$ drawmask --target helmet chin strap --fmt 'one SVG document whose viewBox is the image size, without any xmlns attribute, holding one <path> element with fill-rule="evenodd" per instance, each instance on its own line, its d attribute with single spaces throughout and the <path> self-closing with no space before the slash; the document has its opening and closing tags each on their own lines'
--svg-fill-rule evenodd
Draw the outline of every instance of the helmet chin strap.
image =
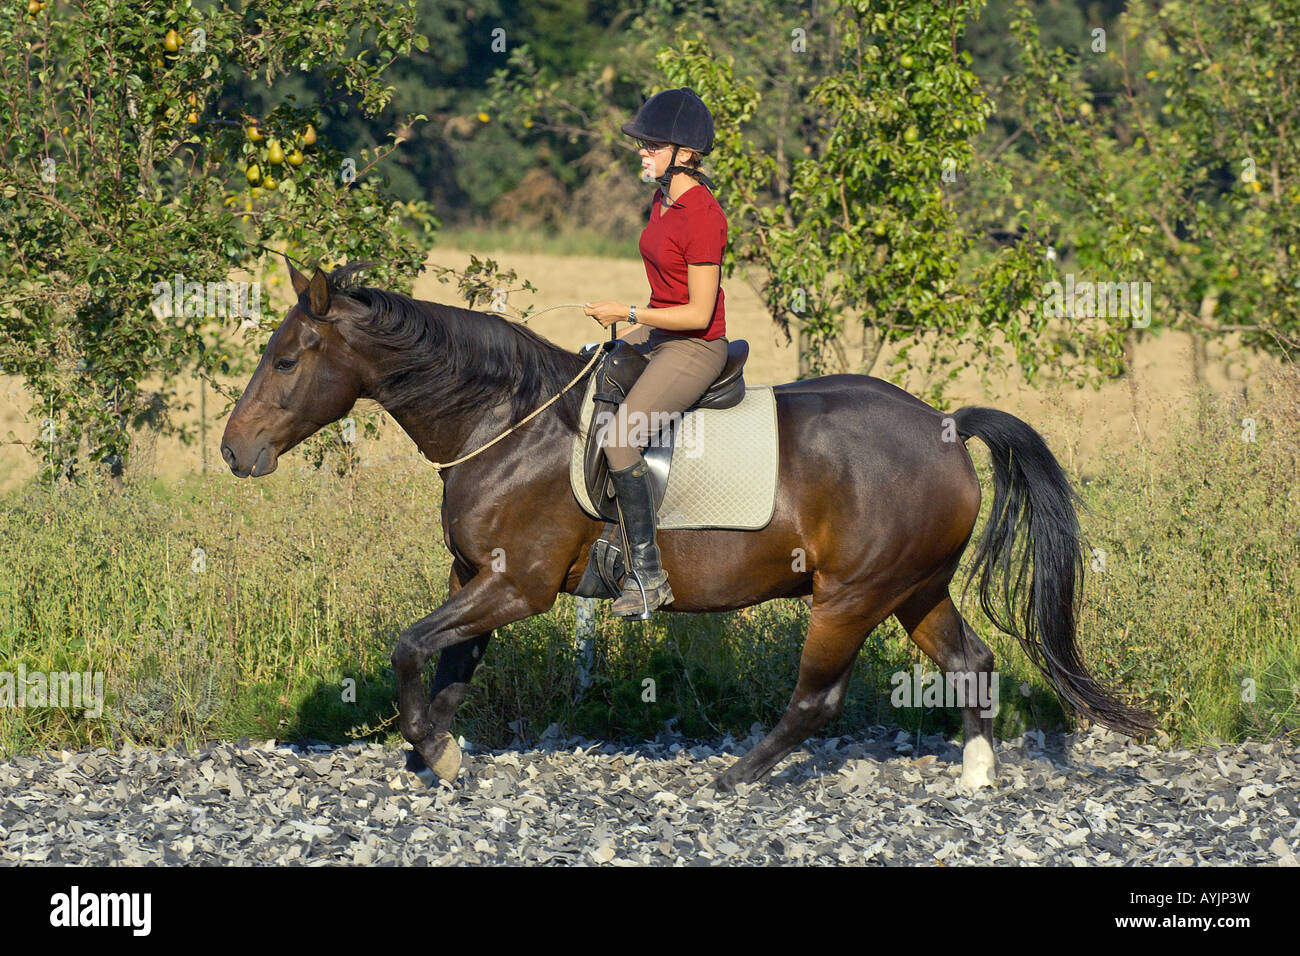
<svg viewBox="0 0 1300 956">
<path fill-rule="evenodd" d="M 674 144 L 669 163 L 663 175 L 656 178 L 664 193 L 665 197 L 668 197 L 671 179 L 675 170 L 675 166 L 679 148 L 679 145 Z"/>
<path fill-rule="evenodd" d="M 715 188 L 713 182 L 705 175 L 698 170 L 676 164 L 679 146 L 674 144 L 673 149 L 668 166 L 662 176 L 656 178 L 666 198 L 669 194 L 670 183 L 674 173 L 679 172 L 686 173 L 711 190 Z"/>
</svg>

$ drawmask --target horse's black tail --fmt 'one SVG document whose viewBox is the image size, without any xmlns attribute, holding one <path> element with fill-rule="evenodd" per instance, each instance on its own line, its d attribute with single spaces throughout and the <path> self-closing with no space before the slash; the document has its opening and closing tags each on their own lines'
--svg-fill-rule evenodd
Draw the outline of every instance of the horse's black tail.
<svg viewBox="0 0 1300 956">
<path fill-rule="evenodd" d="M 975 555 L 981 608 L 996 626 L 1015 637 L 1031 660 L 1069 704 L 1082 713 L 1116 731 L 1135 736 L 1149 734 L 1154 728 L 1153 716 L 1128 705 L 1092 677 L 1082 659 L 1076 639 L 1079 586 L 1083 568 L 1075 491 L 1041 436 L 1028 425 L 1009 414 L 989 408 L 967 407 L 955 412 L 956 429 L 963 438 L 977 437 L 990 449 L 996 485 L 991 510 Z M 1026 576 L 1032 559 L 1032 570 L 1026 594 Z"/>
</svg>

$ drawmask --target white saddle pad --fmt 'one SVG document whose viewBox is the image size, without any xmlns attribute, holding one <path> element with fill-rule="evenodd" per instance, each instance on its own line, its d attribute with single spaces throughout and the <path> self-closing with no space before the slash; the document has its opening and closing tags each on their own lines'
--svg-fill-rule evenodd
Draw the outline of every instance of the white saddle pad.
<svg viewBox="0 0 1300 956">
<path fill-rule="evenodd" d="M 770 522 L 774 509 L 779 457 L 775 397 L 771 386 L 747 386 L 741 403 L 729 409 L 700 409 L 686 413 L 678 427 L 667 487 L 657 518 L 660 530 L 701 528 L 760 529 Z M 571 487 L 580 506 L 592 517 L 601 517 L 590 500 L 585 487 L 584 454 L 598 375 L 591 375 L 580 412 L 580 431 L 573 441 L 570 472 Z"/>
</svg>

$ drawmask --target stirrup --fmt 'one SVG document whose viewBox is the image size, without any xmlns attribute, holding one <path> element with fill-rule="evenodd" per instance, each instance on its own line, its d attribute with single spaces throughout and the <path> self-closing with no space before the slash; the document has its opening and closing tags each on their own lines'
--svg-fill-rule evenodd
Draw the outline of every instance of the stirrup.
<svg viewBox="0 0 1300 956">
<path fill-rule="evenodd" d="M 649 596 L 632 580 L 635 570 L 628 570 L 622 594 L 616 599 L 611 607 L 611 614 L 616 617 L 648 620 L 658 608 L 673 601 L 674 597 L 666 577 L 662 584 L 649 588 Z M 620 611 L 615 609 L 617 604 L 626 598 L 631 598 L 635 603 Z"/>
</svg>

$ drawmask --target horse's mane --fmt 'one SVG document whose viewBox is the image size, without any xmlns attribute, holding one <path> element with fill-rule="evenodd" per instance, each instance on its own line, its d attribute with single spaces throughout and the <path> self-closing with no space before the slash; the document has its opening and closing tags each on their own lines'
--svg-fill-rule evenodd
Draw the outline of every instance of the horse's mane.
<svg viewBox="0 0 1300 956">
<path fill-rule="evenodd" d="M 449 417 L 484 411 L 507 400 L 511 401 L 511 425 L 560 391 L 582 367 L 583 360 L 524 326 L 493 314 L 415 300 L 402 294 L 359 285 L 358 275 L 369 263 L 349 263 L 327 274 L 329 294 L 345 296 L 363 305 L 369 312 L 347 324 L 373 345 L 390 353 L 389 369 L 372 396 L 391 413 L 423 403 Z M 583 388 L 575 386 L 554 405 L 565 427 L 576 432 Z"/>
</svg>

